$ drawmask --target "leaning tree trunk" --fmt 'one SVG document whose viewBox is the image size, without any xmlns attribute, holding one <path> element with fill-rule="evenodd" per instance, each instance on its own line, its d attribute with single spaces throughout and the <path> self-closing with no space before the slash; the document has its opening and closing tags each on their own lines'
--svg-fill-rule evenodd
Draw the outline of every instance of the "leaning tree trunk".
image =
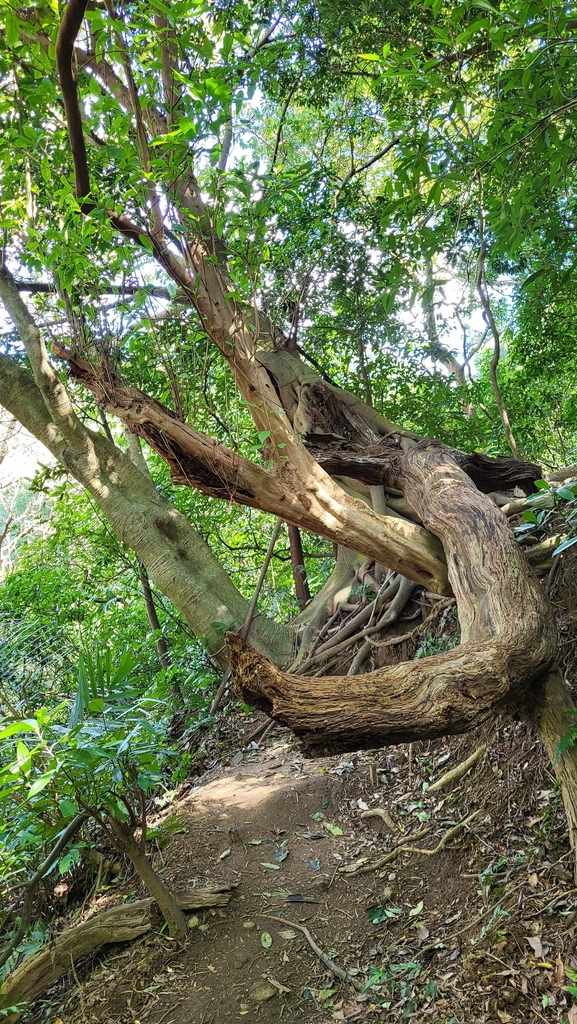
<svg viewBox="0 0 577 1024">
<path fill-rule="evenodd" d="M 454 651 L 348 678 L 344 687 L 342 674 L 315 679 L 283 672 L 248 647 L 234 634 L 228 636 L 233 670 L 244 698 L 282 720 L 304 739 L 309 750 L 339 750 L 393 743 L 467 731 L 482 723 L 496 707 L 505 708 L 526 700 L 527 688 L 546 673 L 556 654 L 556 632 L 548 604 L 512 536 L 505 516 L 490 499 L 483 495 L 452 459 L 447 449 L 438 442 L 422 442 L 405 452 L 390 469 L 390 482 L 401 489 L 426 526 L 442 540 L 447 559 L 449 579 L 457 600 L 462 642 Z"/>
<path fill-rule="evenodd" d="M 399 487 L 426 527 L 441 539 L 447 559 L 449 579 L 456 597 L 462 638 L 461 644 L 450 652 L 373 671 L 356 677 L 328 676 L 317 679 L 284 672 L 249 647 L 235 633 L 227 636 L 233 673 L 243 698 L 289 726 L 300 737 L 309 753 L 341 751 L 464 732 L 476 728 L 497 710 L 528 719 L 534 724 L 552 760 L 562 788 L 572 849 L 577 852 L 577 751 L 570 750 L 557 758 L 558 743 L 574 721 L 575 707 L 555 665 L 557 638 L 551 607 L 511 533 L 506 517 L 490 499 L 480 492 L 440 442 L 421 442 L 388 464 L 388 483 Z"/>
<path fill-rule="evenodd" d="M 23 367 L 7 356 L 0 354 L 0 404 L 10 411 L 52 454 L 92 496 L 116 534 L 143 562 L 153 583 L 168 597 L 197 636 L 205 638 L 212 653 L 220 661 L 226 661 L 223 643 L 223 632 L 233 621 L 238 629 L 245 620 L 249 603 L 237 589 L 206 543 L 181 513 L 160 494 L 150 477 L 141 472 L 128 455 L 103 435 L 78 427 L 78 442 L 73 445 L 63 437 L 32 375 Z M 256 615 L 252 624 L 251 641 L 281 663 L 290 658 L 292 647 L 292 630 L 261 615 Z"/>
</svg>

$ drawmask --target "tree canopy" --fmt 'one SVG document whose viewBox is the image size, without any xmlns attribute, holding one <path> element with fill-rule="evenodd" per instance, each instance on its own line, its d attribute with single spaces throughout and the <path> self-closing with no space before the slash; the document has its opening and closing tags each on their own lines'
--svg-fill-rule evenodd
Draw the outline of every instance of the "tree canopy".
<svg viewBox="0 0 577 1024">
<path fill-rule="evenodd" d="M 50 623 L 44 658 L 21 658 L 7 642 L 0 651 L 10 668 L 2 709 L 11 729 L 39 704 L 45 664 L 51 697 L 74 698 L 88 648 L 142 648 L 142 674 L 149 687 L 167 686 L 179 707 L 207 709 L 206 684 L 231 668 L 241 696 L 294 727 L 313 751 L 371 745 L 470 730 L 498 711 L 522 715 L 536 727 L 553 758 L 573 707 L 558 669 L 553 614 L 541 577 L 577 542 L 575 509 L 577 437 L 575 291 L 576 5 L 544 5 L 534 0 L 413 0 L 229 2 L 74 0 L 25 6 L 6 0 L 0 4 L 0 217 L 2 230 L 0 404 L 52 453 L 30 489 L 4 493 L 0 535 L 10 570 L 0 587 L 0 614 L 31 651 L 30 638 Z M 461 643 L 428 658 L 379 660 L 369 637 L 392 628 L 407 605 L 427 623 L 441 599 L 457 602 Z M 570 740 L 555 766 L 564 789 L 572 845 L 577 837 L 576 761 Z M 47 749 L 37 720 L 38 771 L 50 795 L 59 766 L 43 763 Z M 97 818 L 116 835 L 112 810 L 97 806 Z M 31 784 L 29 760 L 21 746 L 15 762 Z M 68 819 L 51 804 L 53 835 Z M 66 792 L 68 818 L 83 805 Z M 131 784 L 146 778 L 139 766 L 127 769 Z M 27 536 L 26 515 L 45 525 Z M 129 727 L 106 742 L 124 744 Z M 83 747 L 81 719 L 72 745 Z"/>
</svg>

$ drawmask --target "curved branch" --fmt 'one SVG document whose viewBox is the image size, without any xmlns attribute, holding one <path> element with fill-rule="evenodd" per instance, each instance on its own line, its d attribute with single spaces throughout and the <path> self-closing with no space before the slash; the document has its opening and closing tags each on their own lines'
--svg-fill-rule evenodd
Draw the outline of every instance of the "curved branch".
<svg viewBox="0 0 577 1024">
<path fill-rule="evenodd" d="M 280 720 L 305 739 L 306 745 L 313 752 L 356 749 L 468 731 L 488 718 L 494 708 L 526 702 L 530 685 L 543 677 L 556 654 L 556 633 L 548 605 L 510 532 L 506 518 L 490 499 L 481 494 L 439 442 L 422 442 L 405 452 L 398 468 L 397 482 L 428 528 L 441 537 L 447 558 L 449 578 L 456 595 L 463 642 L 450 652 L 348 678 L 344 687 L 342 675 L 314 679 L 282 672 L 229 633 L 228 637 L 231 665 L 243 698 Z"/>
</svg>

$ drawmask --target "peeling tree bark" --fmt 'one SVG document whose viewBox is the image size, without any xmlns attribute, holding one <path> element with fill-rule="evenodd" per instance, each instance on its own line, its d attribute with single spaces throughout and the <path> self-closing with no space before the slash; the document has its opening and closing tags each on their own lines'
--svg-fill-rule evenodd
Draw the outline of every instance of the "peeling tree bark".
<svg viewBox="0 0 577 1024">
<path fill-rule="evenodd" d="M 367 555 L 441 594 L 450 594 L 442 549 L 435 537 L 414 523 L 391 516 L 379 516 L 364 502 L 349 496 L 318 464 L 296 437 L 288 423 L 283 428 L 283 449 L 273 449 L 270 469 L 266 469 L 246 459 L 180 420 L 173 412 L 154 399 L 109 373 L 98 373 L 88 360 L 73 355 L 61 345 L 53 344 L 54 351 L 68 361 L 72 375 L 90 389 L 101 409 L 118 417 L 133 432 L 142 437 L 168 463 L 174 483 L 192 486 L 206 494 L 260 509 L 281 517 L 287 522 Z M 274 423 L 272 418 L 267 421 L 272 433 Z"/>
</svg>

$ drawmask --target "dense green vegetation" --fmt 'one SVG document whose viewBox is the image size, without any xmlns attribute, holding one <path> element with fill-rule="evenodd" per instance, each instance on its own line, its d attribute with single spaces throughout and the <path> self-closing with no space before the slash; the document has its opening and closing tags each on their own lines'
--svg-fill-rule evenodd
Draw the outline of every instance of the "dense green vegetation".
<svg viewBox="0 0 577 1024">
<path fill-rule="evenodd" d="M 288 459 L 287 447 L 243 386 L 243 376 L 200 301 L 212 273 L 218 277 L 257 350 L 286 346 L 322 379 L 357 396 L 392 423 L 461 450 L 519 457 L 552 471 L 577 459 L 576 177 L 577 7 L 526 0 L 479 0 L 214 2 L 210 0 L 89 4 L 75 41 L 74 71 L 87 149 L 88 189 L 81 189 L 70 115 L 57 74 L 55 46 L 66 3 L 0 4 L 0 217 L 5 317 L 1 320 L 0 402 L 52 451 L 32 481 L 13 481 L 0 491 L 0 739 L 0 886 L 7 892 L 31 876 L 79 813 L 86 815 L 48 870 L 72 878 L 85 848 L 119 835 L 115 821 L 136 831 L 142 803 L 176 787 L 190 769 L 222 667 L 223 634 L 244 622 L 274 524 L 261 495 L 247 508 L 214 455 L 216 479 L 203 492 L 174 483 L 162 451 L 146 448 L 134 510 L 150 525 L 178 510 L 192 529 L 164 539 L 180 556 L 196 543 L 219 614 L 198 589 L 175 596 L 165 550 L 139 547 L 128 504 L 113 507 L 111 494 L 139 465 L 125 433 L 121 404 L 106 391 L 117 379 L 162 403 L 190 425 L 271 474 Z M 288 662 L 293 639 L 281 625 L 299 613 L 287 531 L 283 526 L 260 596 L 256 643 Z M 335 566 L 332 544 L 304 523 L 303 542 L 309 590 L 317 594 Z M 557 528 L 560 505 L 566 541 L 575 536 L 574 489 L 554 497 L 550 525 Z M 43 341 L 37 341 L 8 292 L 15 281 Z M 91 462 L 80 444 L 81 431 L 106 445 Z M 74 358 L 84 359 L 103 394 L 80 381 Z M 8 898 L 3 932 L 15 935 L 18 914 Z M 538 506 L 525 517 L 526 530 L 546 525 Z M 155 629 L 145 602 L 147 577 L 159 623 Z M 56 409 L 59 382 L 71 407 Z M 275 634 L 266 634 L 265 616 L 279 624 Z M 52 378 L 41 370 L 45 344 Z"/>
</svg>

